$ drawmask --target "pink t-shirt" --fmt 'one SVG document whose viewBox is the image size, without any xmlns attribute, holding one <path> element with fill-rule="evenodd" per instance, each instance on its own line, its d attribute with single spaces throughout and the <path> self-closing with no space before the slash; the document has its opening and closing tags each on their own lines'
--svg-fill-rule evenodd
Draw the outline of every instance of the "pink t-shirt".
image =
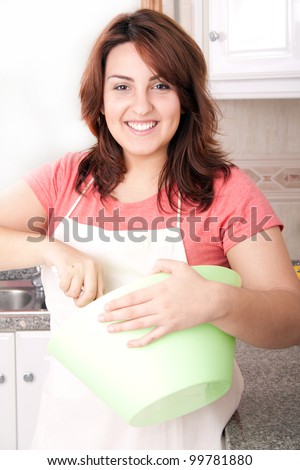
<svg viewBox="0 0 300 470">
<path fill-rule="evenodd" d="M 282 226 L 281 222 L 264 196 L 254 183 L 241 169 L 233 168 L 229 179 L 225 183 L 223 177 L 216 179 L 214 184 L 215 196 L 213 203 L 208 210 L 201 212 L 194 206 L 182 202 L 180 217 L 181 234 L 185 247 L 188 263 L 192 265 L 211 265 L 228 266 L 226 255 L 227 251 L 238 243 L 262 231 L 274 226 Z M 117 231 L 124 230 L 130 230 L 137 239 L 146 230 L 158 230 L 164 227 L 176 227 L 176 212 L 170 208 L 165 191 L 162 191 L 162 205 L 167 213 L 158 208 L 156 195 L 139 202 L 131 203 L 121 203 L 110 196 L 102 203 L 92 185 L 70 216 L 80 223 Z M 49 231 L 51 234 L 63 216 L 66 216 L 79 195 L 74 189 L 78 165 L 81 159 L 86 155 L 85 151 L 76 153 L 69 153 L 59 160 L 42 165 L 24 176 L 50 218 Z M 174 228 L 174 242 L 180 238 Z"/>
</svg>

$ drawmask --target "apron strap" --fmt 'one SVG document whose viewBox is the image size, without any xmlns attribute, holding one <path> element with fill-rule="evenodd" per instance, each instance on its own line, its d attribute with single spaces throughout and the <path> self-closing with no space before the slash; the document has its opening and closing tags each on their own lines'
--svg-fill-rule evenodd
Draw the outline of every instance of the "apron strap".
<svg viewBox="0 0 300 470">
<path fill-rule="evenodd" d="M 180 192 L 178 192 L 177 210 L 176 227 L 176 228 L 180 228 L 181 222 L 181 203 L 182 201 Z"/>
<path fill-rule="evenodd" d="M 69 210 L 65 217 L 68 218 L 75 209 L 81 200 L 82 198 L 86 193 L 94 181 L 94 177 L 91 178 L 91 179 L 84 188 L 82 192 L 75 201 L 74 203 Z"/>
</svg>

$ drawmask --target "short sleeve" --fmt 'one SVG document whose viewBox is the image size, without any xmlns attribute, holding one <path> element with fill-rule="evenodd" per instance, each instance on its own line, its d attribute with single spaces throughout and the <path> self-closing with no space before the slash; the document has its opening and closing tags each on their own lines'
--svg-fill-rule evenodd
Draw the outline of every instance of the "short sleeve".
<svg viewBox="0 0 300 470">
<path fill-rule="evenodd" d="M 50 208 L 60 207 L 63 209 L 68 207 L 74 198 L 75 186 L 79 162 L 83 157 L 83 153 L 68 153 L 60 159 L 46 163 L 32 170 L 23 176 L 25 180 L 29 185 L 42 205 L 46 212 L 48 212 Z"/>
<path fill-rule="evenodd" d="M 237 244 L 254 235 L 275 226 L 279 226 L 282 231 L 283 225 L 273 209 L 271 205 L 262 192 L 245 172 L 238 168 L 233 168 L 229 179 L 221 184 L 218 193 L 216 193 L 216 204 L 218 207 L 217 213 L 221 214 L 220 227 L 219 225 L 220 234 L 219 235 L 223 245 L 224 253 Z"/>
</svg>

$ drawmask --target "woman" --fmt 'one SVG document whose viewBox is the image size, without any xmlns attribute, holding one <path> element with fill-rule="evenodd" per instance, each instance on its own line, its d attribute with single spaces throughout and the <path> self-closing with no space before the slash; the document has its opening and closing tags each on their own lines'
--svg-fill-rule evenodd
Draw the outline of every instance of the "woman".
<svg viewBox="0 0 300 470">
<path fill-rule="evenodd" d="M 242 171 L 230 164 L 216 140 L 217 114 L 206 87 L 206 65 L 199 47 L 179 26 L 168 17 L 149 10 L 140 10 L 132 14 L 118 16 L 108 25 L 94 46 L 81 84 L 82 116 L 97 139 L 97 143 L 90 151 L 68 154 L 56 162 L 37 168 L 1 196 L 2 250 L 1 269 L 43 265 L 43 280 L 53 331 L 70 316 L 74 305 L 81 307 L 108 291 L 150 272 L 167 272 L 172 275 L 163 282 L 109 303 L 100 321 L 125 320 L 110 328 L 111 333 L 156 325 L 149 333 L 128 343 L 128 347 L 142 347 L 170 332 L 209 322 L 234 336 L 259 347 L 284 348 L 300 343 L 299 284 L 291 265 L 281 234 L 281 223 L 261 193 Z M 223 397 L 206 407 L 183 417 L 155 426 L 136 428 L 127 425 L 63 368 L 53 361 L 43 397 L 34 448 L 103 449 L 188 449 L 221 448 L 222 430 L 239 404 L 243 386 L 241 374 L 235 364 L 232 388 Z M 202 279 L 190 265 L 212 264 L 230 267 L 241 274 L 243 289 Z"/>
</svg>

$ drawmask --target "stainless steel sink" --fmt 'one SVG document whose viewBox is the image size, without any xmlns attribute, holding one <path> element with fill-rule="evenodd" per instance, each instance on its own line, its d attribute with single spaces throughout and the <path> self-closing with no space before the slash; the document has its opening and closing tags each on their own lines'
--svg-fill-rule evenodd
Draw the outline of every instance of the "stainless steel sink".
<svg viewBox="0 0 300 470">
<path fill-rule="evenodd" d="M 46 308 L 44 300 L 44 296 L 43 292 L 40 292 L 33 288 L 0 288 L 0 311 L 10 312 L 21 311 L 23 312 L 30 311 L 42 310 Z"/>
</svg>

